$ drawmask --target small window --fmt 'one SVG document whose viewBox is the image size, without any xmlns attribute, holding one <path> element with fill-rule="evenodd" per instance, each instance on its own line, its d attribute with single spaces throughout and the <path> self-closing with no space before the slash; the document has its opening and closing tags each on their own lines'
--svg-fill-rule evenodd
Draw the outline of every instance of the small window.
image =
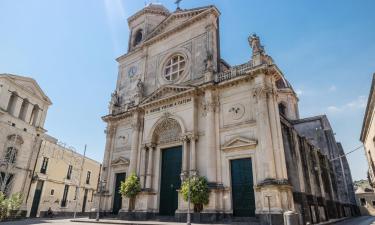
<svg viewBox="0 0 375 225">
<path fill-rule="evenodd" d="M 372 201 L 372 205 L 374 208 L 375 204 L 375 201 Z"/>
<path fill-rule="evenodd" d="M 5 158 L 5 162 L 10 164 L 14 164 L 16 161 L 17 153 L 17 149 L 16 149 L 12 147 L 8 147 L 4 158 Z"/>
<path fill-rule="evenodd" d="M 89 171 L 87 171 L 86 182 L 86 184 L 90 184 L 90 182 L 91 172 Z"/>
<path fill-rule="evenodd" d="M 139 29 L 136 33 L 134 38 L 134 42 L 133 46 L 134 46 L 138 45 L 142 40 L 143 36 L 142 32 L 144 31 L 141 29 Z"/>
<path fill-rule="evenodd" d="M 54 189 L 51 189 L 50 194 L 52 197 L 54 194 Z"/>
<path fill-rule="evenodd" d="M 45 174 L 46 174 L 46 171 L 48 166 L 48 162 L 49 158 L 45 157 L 44 156 L 41 168 L 40 173 Z"/>
<path fill-rule="evenodd" d="M 66 179 L 71 179 L 72 171 L 72 167 L 73 169 L 72 165 L 69 165 L 67 173 Z"/>
<path fill-rule="evenodd" d="M 361 206 L 365 206 L 366 204 L 366 200 L 364 198 L 360 198 L 360 202 Z"/>
</svg>

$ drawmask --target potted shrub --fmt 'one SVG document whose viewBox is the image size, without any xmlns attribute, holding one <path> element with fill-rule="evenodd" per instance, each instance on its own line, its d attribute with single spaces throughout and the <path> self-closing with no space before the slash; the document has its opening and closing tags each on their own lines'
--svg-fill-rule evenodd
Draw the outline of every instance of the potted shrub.
<svg viewBox="0 0 375 225">
<path fill-rule="evenodd" d="M 209 192 L 208 183 L 206 178 L 201 176 L 193 176 L 183 182 L 181 189 L 182 196 L 185 201 L 188 201 L 189 183 L 189 179 L 190 181 L 190 198 L 192 204 L 193 202 L 194 206 L 194 213 L 200 213 L 203 209 L 203 205 L 207 205 L 209 202 Z M 196 217 L 195 214 L 194 217 Z"/>
<path fill-rule="evenodd" d="M 119 191 L 122 196 L 125 197 L 129 198 L 129 211 L 133 211 L 135 207 L 135 200 L 138 193 L 141 192 L 141 186 L 139 180 L 139 179 L 134 173 L 127 177 L 125 181 L 121 182 L 120 191 Z"/>
<path fill-rule="evenodd" d="M 21 193 L 15 193 L 11 195 L 11 196 L 7 198 L 1 191 L 0 194 L 0 221 L 6 220 L 9 219 L 16 219 L 18 215 L 20 206 L 21 206 L 23 197 Z"/>
</svg>

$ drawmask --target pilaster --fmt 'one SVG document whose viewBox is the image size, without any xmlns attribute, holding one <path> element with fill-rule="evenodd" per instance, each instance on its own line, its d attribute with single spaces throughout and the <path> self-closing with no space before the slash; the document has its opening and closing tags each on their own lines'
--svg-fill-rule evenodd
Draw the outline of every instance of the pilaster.
<svg viewBox="0 0 375 225">
<path fill-rule="evenodd" d="M 130 162 L 129 167 L 128 174 L 136 173 L 137 163 L 138 147 L 139 141 L 140 121 L 140 112 L 138 111 L 134 111 L 132 122 L 131 126 L 132 126 L 132 135 L 131 149 Z"/>
</svg>

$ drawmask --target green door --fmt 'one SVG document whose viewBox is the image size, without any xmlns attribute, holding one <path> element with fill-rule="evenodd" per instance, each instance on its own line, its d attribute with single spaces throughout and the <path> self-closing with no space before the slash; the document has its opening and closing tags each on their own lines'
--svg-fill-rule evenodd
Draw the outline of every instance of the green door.
<svg viewBox="0 0 375 225">
<path fill-rule="evenodd" d="M 122 206 L 122 197 L 120 193 L 119 194 L 121 183 L 121 182 L 125 180 L 126 176 L 126 173 L 116 173 L 115 176 L 116 180 L 115 181 L 114 195 L 113 206 L 113 214 L 117 215 Z"/>
<path fill-rule="evenodd" d="M 38 181 L 36 187 L 34 196 L 32 204 L 32 207 L 30 213 L 30 217 L 36 217 L 37 215 L 38 210 L 41 197 L 41 193 L 43 188 L 44 182 L 45 181 Z"/>
<path fill-rule="evenodd" d="M 182 161 L 182 149 L 180 145 L 179 147 L 175 147 L 162 150 L 162 159 L 161 176 L 160 195 L 160 199 L 159 214 L 164 215 L 173 216 L 175 212 L 178 207 L 178 195 L 177 191 L 180 187 L 181 184 L 180 177 Z"/>
<path fill-rule="evenodd" d="M 232 189 L 233 216 L 244 217 L 255 217 L 255 199 L 253 185 L 252 162 L 250 158 L 244 158 L 246 159 L 231 160 L 231 167 Z"/>
</svg>

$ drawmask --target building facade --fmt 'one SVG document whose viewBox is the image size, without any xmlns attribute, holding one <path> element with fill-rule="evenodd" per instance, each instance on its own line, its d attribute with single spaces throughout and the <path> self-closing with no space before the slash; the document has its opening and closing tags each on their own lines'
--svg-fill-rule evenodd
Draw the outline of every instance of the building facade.
<svg viewBox="0 0 375 225">
<path fill-rule="evenodd" d="M 28 193 L 31 183 L 32 172 L 36 159 L 36 153 L 41 144 L 43 134 L 47 131 L 43 128 L 49 105 L 53 104 L 44 93 L 36 82 L 36 81 L 30 78 L 8 74 L 0 74 L 0 158 L 0 169 L 1 173 L 0 182 L 0 190 L 7 195 L 14 193 Z M 26 210 L 26 200 L 24 197 L 24 203 L 21 209 L 24 211 Z"/>
<path fill-rule="evenodd" d="M 375 106 L 375 74 L 373 74 L 373 77 L 369 95 L 367 105 L 363 122 L 361 134 L 360 139 L 364 146 L 366 158 L 367 158 L 369 168 L 368 169 L 368 178 L 371 186 L 374 187 L 375 185 L 375 166 L 374 162 L 375 158 Z"/>
<path fill-rule="evenodd" d="M 102 204 L 105 210 L 125 218 L 130 215 L 128 199 L 122 199 L 118 192 L 120 183 L 131 173 L 138 174 L 143 191 L 136 197 L 135 210 L 130 214 L 141 219 L 153 218 L 158 215 L 174 216 L 178 221 L 186 216 L 187 206 L 178 191 L 183 177 L 189 173 L 206 177 L 211 191 L 209 204 L 204 206 L 200 220 L 213 221 L 236 217 L 257 217 L 262 221 L 268 221 L 268 214 L 272 216 L 273 224 L 283 224 L 283 213 L 289 211 L 295 212 L 301 223 L 305 221 L 318 222 L 342 216 L 350 216 L 353 210 L 350 202 L 340 200 L 337 188 L 335 171 L 327 155 L 299 133 L 294 122 L 299 120 L 298 99 L 293 89 L 270 56 L 266 54 L 258 36 L 252 34 L 249 38 L 249 61 L 237 66 L 229 66 L 220 56 L 219 18 L 220 14 L 216 7 L 210 6 L 171 12 L 161 5 L 150 4 L 130 17 L 128 21 L 130 32 L 128 52 L 118 58 L 119 70 L 116 89 L 112 95 L 108 114 L 102 118 L 107 123 L 105 152 L 103 161 L 102 176 L 105 183 L 105 191 Z M 329 185 L 321 181 L 320 168 L 326 168 L 326 179 L 330 179 Z M 335 212 L 331 212 L 328 201 L 335 205 Z M 293 139 L 286 135 L 286 131 L 294 133 Z M 300 151 L 296 159 L 289 154 Z M 298 168 L 292 168 L 296 162 L 300 163 Z M 310 175 L 310 180 L 306 180 L 305 174 Z M 337 210 L 347 211 L 339 214 Z"/>
<path fill-rule="evenodd" d="M 369 184 L 368 180 L 361 180 L 355 182 L 355 192 L 357 204 L 359 207 L 362 216 L 363 215 L 368 215 L 375 216 L 375 194 L 374 190 Z"/>
<path fill-rule="evenodd" d="M 60 143 L 53 137 L 45 135 L 43 139 L 34 171 L 33 178 L 27 201 L 28 217 L 45 217 L 50 207 L 55 216 L 72 216 L 75 211 L 79 215 L 87 215 L 94 206 L 94 193 L 96 193 L 100 174 L 101 164 L 78 153 L 70 147 L 69 148 Z"/>
</svg>

